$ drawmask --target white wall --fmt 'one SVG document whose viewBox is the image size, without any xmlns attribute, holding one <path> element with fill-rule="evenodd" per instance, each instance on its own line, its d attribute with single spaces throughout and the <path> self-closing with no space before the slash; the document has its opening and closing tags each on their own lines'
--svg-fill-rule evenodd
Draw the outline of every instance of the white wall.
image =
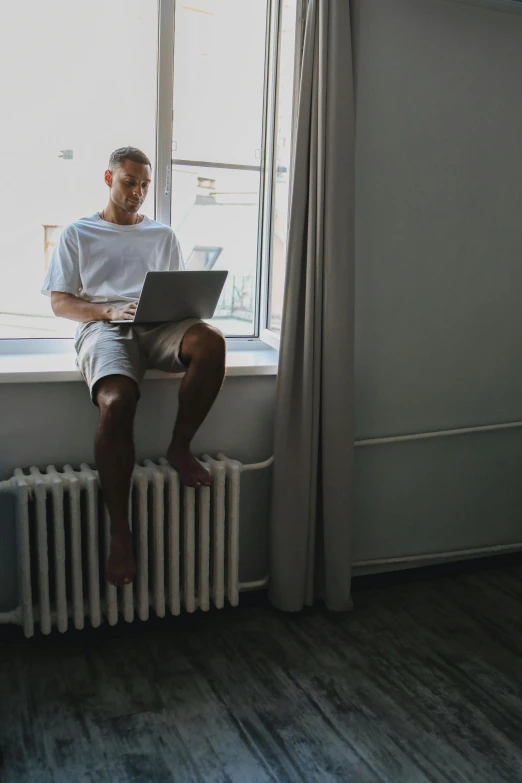
<svg viewBox="0 0 522 783">
<path fill-rule="evenodd" d="M 79 464 L 84 461 L 93 464 L 93 439 L 97 418 L 97 411 L 90 401 L 87 388 L 82 382 L 0 385 L 0 409 L 3 413 L 0 428 L 0 481 L 10 477 L 15 467 Z M 215 454 L 220 451 L 244 463 L 261 461 L 272 455 L 272 437 L 275 377 L 228 377 L 218 400 L 194 441 L 194 452 Z M 242 480 L 240 562 L 240 580 L 245 581 L 259 580 L 266 575 L 267 527 L 272 472 L 268 470 L 244 474 Z M 138 460 L 163 456 L 170 439 L 176 410 L 179 380 L 149 380 L 144 383 L 137 416 L 135 434 Z M 0 611 L 9 609 L 16 605 L 14 521 L 10 502 L 3 497 L 0 502 Z"/>
<path fill-rule="evenodd" d="M 356 215 L 356 422 L 358 438 L 373 438 L 522 420 L 522 100 L 522 15 L 446 0 L 356 0 L 357 181 Z M 358 558 L 397 556 L 522 540 L 520 521 L 520 477 L 522 469 L 522 429 L 417 443 L 372 447 L 357 451 L 357 524 L 355 540 Z"/>
</svg>

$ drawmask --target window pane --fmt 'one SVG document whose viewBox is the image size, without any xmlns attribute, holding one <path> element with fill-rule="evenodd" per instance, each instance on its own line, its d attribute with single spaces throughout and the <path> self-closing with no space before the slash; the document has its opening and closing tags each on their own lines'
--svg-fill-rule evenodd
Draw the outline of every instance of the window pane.
<svg viewBox="0 0 522 783">
<path fill-rule="evenodd" d="M 228 164 L 258 165 L 262 136 L 262 128 L 267 0 L 191 0 L 176 4 L 175 37 L 173 157 L 182 160 L 210 161 Z"/>
<path fill-rule="evenodd" d="M 254 325 L 257 261 L 260 172 L 229 169 L 174 165 L 172 175 L 173 196 L 172 203 L 172 225 L 180 242 L 187 269 L 199 270 L 203 269 L 228 270 L 229 275 L 213 321 L 226 335 L 253 335 Z"/>
<path fill-rule="evenodd" d="M 188 268 L 228 269 L 229 277 L 217 310 L 215 323 L 225 334 L 250 336 L 254 333 L 258 261 L 258 248 L 265 69 L 267 0 L 191 0 L 176 5 L 175 42 L 172 200 L 172 225 L 179 238 Z"/>
<path fill-rule="evenodd" d="M 64 225 L 103 208 L 108 198 L 103 176 L 111 151 L 128 144 L 142 148 L 151 159 L 154 155 L 157 69 L 157 4 L 148 0 L 93 0 L 87 5 L 66 0 L 47 0 L 43 3 L 11 3 L 0 32 L 0 56 L 4 72 L 10 75 L 2 80 L 1 101 L 3 115 L 1 157 L 4 186 L 0 195 L 0 209 L 6 229 L 0 233 L 0 255 L 4 279 L 0 292 L 0 338 L 72 335 L 76 325 L 52 316 L 49 299 L 39 292 L 54 247 Z M 154 218 L 154 197 L 151 192 L 142 212 Z"/>
<path fill-rule="evenodd" d="M 276 173 L 274 183 L 274 210 L 272 230 L 271 259 L 269 282 L 269 301 L 268 328 L 280 333 L 283 304 L 284 280 L 285 276 L 289 197 L 289 186 L 291 155 L 291 143 L 294 85 L 295 55 L 297 0 L 283 0 L 281 37 L 279 59 L 278 103 L 276 124 L 277 130 L 276 142 L 277 146 Z"/>
</svg>

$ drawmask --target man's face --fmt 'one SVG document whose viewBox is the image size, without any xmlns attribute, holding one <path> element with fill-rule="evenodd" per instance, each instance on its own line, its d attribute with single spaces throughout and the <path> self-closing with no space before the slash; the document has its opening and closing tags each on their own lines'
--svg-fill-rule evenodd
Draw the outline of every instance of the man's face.
<svg viewBox="0 0 522 783">
<path fill-rule="evenodd" d="M 111 189 L 111 200 L 120 208 L 129 213 L 137 213 L 145 200 L 151 181 L 151 171 L 150 166 L 125 159 L 112 173 L 108 169 L 105 173 L 105 181 Z"/>
</svg>

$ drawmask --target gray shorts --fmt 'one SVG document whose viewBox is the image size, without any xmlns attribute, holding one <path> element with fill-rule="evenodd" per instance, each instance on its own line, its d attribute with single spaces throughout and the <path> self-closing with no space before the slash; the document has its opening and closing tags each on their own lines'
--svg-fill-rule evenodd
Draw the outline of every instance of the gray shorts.
<svg viewBox="0 0 522 783">
<path fill-rule="evenodd" d="M 104 321 L 98 321 L 80 324 L 76 333 L 75 346 L 77 357 L 77 364 L 88 385 L 92 398 L 94 386 L 102 378 L 113 375 L 122 375 L 133 379 L 139 387 L 147 369 L 156 369 L 171 373 L 186 371 L 186 367 L 181 361 L 179 355 L 182 340 L 187 330 L 192 326 L 202 322 L 197 319 L 188 319 L 181 322 L 149 325 L 115 324 Z"/>
</svg>

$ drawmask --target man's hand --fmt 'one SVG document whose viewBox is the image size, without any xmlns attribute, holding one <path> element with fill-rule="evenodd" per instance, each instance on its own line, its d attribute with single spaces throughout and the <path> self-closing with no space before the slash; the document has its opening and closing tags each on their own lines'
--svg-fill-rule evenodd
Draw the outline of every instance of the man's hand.
<svg viewBox="0 0 522 783">
<path fill-rule="evenodd" d="M 137 303 L 132 303 L 128 304 L 116 305 L 110 308 L 108 321 L 114 321 L 127 320 L 131 321 L 134 320 L 137 308 Z"/>
<path fill-rule="evenodd" d="M 114 305 L 88 302 L 68 293 L 53 291 L 51 295 L 51 303 L 53 311 L 56 316 L 67 318 L 80 323 L 95 321 L 102 321 L 133 320 L 137 309 L 137 303 L 123 303 Z"/>
</svg>

